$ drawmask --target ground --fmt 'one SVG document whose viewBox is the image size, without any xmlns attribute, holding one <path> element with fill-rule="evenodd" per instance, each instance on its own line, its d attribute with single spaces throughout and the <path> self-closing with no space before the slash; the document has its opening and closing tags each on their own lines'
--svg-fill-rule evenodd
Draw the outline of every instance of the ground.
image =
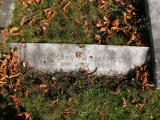
<svg viewBox="0 0 160 120">
<path fill-rule="evenodd" d="M 37 71 L 23 63 L 18 63 L 15 49 L 8 50 L 7 48 L 8 43 L 13 42 L 18 42 L 22 43 L 29 42 L 43 42 L 78 43 L 128 45 L 149 46 L 149 42 L 147 34 L 149 27 L 149 23 L 144 13 L 144 3 L 136 0 L 111 0 L 106 1 L 104 0 L 78 0 L 74 1 L 56 0 L 16 0 L 16 9 L 14 13 L 13 23 L 5 30 L 1 31 L 3 35 L 0 58 L 0 120 L 55 120 L 71 119 L 82 120 L 128 120 L 133 119 L 152 120 L 158 120 L 160 117 L 160 94 L 153 85 L 153 81 L 150 73 L 148 64 L 140 67 L 138 67 L 129 74 L 125 76 L 103 76 L 87 75 L 84 71 L 65 73 L 63 71 L 52 74 L 48 74 Z"/>
<path fill-rule="evenodd" d="M 71 0 L 72 1 L 64 0 L 39 0 L 37 3 L 33 0 L 21 0 L 23 1 L 16 0 L 16 8 L 14 14 L 13 22 L 9 28 L 10 37 L 8 39 L 9 42 L 41 42 L 64 43 L 74 43 L 97 44 L 95 43 L 101 44 L 128 45 L 149 46 L 148 32 L 149 34 L 149 23 L 148 19 L 145 14 L 144 5 L 144 1 L 134 0 L 127 0 L 119 2 L 116 0 L 75 0 L 77 1 Z"/>
</svg>

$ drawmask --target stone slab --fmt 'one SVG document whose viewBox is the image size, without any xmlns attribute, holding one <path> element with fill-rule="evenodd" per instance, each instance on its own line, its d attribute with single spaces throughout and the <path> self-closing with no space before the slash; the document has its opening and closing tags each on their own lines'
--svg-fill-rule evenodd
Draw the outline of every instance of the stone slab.
<svg viewBox="0 0 160 120">
<path fill-rule="evenodd" d="M 13 12 L 15 8 L 15 0 L 3 0 L 2 6 L 1 4 L 0 7 L 0 27 L 7 27 L 11 22 L 13 16 Z"/>
<path fill-rule="evenodd" d="M 0 31 L 3 27 L 3 29 L 9 25 L 10 23 L 11 25 L 13 14 L 13 12 L 15 8 L 15 0 L 3 0 L 3 2 L 0 6 Z M 2 38 L 1 32 L 0 35 L 0 42 Z"/>
<path fill-rule="evenodd" d="M 153 71 L 154 72 L 153 75 L 155 76 L 153 76 L 157 86 L 157 89 L 160 89 L 160 0 L 147 0 L 147 6 L 150 8 L 145 8 L 148 10 L 150 19 L 151 21 L 151 41 L 152 55 Z"/>
<path fill-rule="evenodd" d="M 18 50 L 18 54 L 20 61 L 23 61 L 38 70 L 46 72 L 53 72 L 61 70 L 66 71 L 64 72 L 76 71 L 80 70 L 80 69 L 88 71 L 89 73 L 94 72 L 94 74 L 99 75 L 122 75 L 126 74 L 131 70 L 135 68 L 135 66 L 139 66 L 143 64 L 150 59 L 148 53 L 149 55 L 149 48 L 147 47 L 121 46 L 99 45 L 87 45 L 65 44 L 60 44 L 38 43 L 29 43 L 23 44 L 17 43 L 13 43 L 10 45 L 13 49 L 15 46 Z"/>
</svg>

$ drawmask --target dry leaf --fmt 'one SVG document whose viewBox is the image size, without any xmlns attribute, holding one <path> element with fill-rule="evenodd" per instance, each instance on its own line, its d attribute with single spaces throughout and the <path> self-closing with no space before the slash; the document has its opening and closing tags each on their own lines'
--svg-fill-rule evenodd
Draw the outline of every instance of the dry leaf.
<svg viewBox="0 0 160 120">
<path fill-rule="evenodd" d="M 5 85 L 6 84 L 8 83 L 6 82 L 0 81 L 0 87 Z"/>
<path fill-rule="evenodd" d="M 26 17 L 23 17 L 21 21 L 20 22 L 21 27 L 23 25 L 29 21 Z"/>
<path fill-rule="evenodd" d="M 116 4 L 122 7 L 124 7 L 126 5 L 124 1 L 122 0 L 113 0 Z"/>
<path fill-rule="evenodd" d="M 98 28 L 100 28 L 104 26 L 103 24 L 97 23 L 96 26 Z"/>
<path fill-rule="evenodd" d="M 144 107 L 144 103 L 138 103 L 137 105 L 136 103 L 136 108 L 141 109 Z"/>
<path fill-rule="evenodd" d="M 9 28 L 9 33 L 12 35 L 17 35 L 21 34 L 22 31 L 17 27 L 13 27 Z"/>
<path fill-rule="evenodd" d="M 68 3 L 63 7 L 63 11 L 66 12 L 68 12 L 68 8 L 70 4 L 70 2 Z"/>
<path fill-rule="evenodd" d="M 107 31 L 107 27 L 102 27 L 100 30 L 100 32 L 103 32 Z"/>
<path fill-rule="evenodd" d="M 103 17 L 104 23 L 105 24 L 109 24 L 110 22 L 110 20 L 105 16 Z"/>
<path fill-rule="evenodd" d="M 5 81 L 6 80 L 6 76 L 4 76 L 0 78 L 0 81 Z"/>
<path fill-rule="evenodd" d="M 99 35 L 95 35 L 95 38 L 96 42 L 100 44 L 101 42 L 101 36 Z"/>
<path fill-rule="evenodd" d="M 27 112 L 22 112 L 24 113 L 20 113 L 16 116 L 21 116 L 25 117 L 25 120 L 32 120 L 32 119 L 29 113 Z"/>
<path fill-rule="evenodd" d="M 39 85 L 40 89 L 48 89 L 48 85 L 46 84 L 43 84 Z"/>
<path fill-rule="evenodd" d="M 22 4 L 24 8 L 26 8 L 33 4 L 34 2 L 34 0 L 22 0 Z"/>
<path fill-rule="evenodd" d="M 113 92 L 112 90 L 113 94 L 118 95 L 120 92 L 121 90 L 118 86 Z"/>
<path fill-rule="evenodd" d="M 50 24 L 49 20 L 45 19 L 42 19 L 40 22 L 40 26 L 42 27 L 43 31 L 47 31 L 47 29 Z"/>
<path fill-rule="evenodd" d="M 66 108 L 63 113 L 65 118 L 67 119 L 72 112 L 72 109 L 70 108 Z"/>
<path fill-rule="evenodd" d="M 48 19 L 50 21 L 55 15 L 56 14 L 54 6 L 52 6 L 44 10 L 46 19 Z"/>
<path fill-rule="evenodd" d="M 59 99 L 54 100 L 52 102 L 52 104 L 55 108 L 55 106 L 59 105 Z"/>
<path fill-rule="evenodd" d="M 122 106 L 123 108 L 127 106 L 127 103 L 125 98 L 123 96 L 122 101 Z"/>
<path fill-rule="evenodd" d="M 114 27 L 118 27 L 120 23 L 118 19 L 117 19 L 113 21 L 112 22 L 112 26 Z"/>
<path fill-rule="evenodd" d="M 109 38 L 110 37 L 112 36 L 112 32 L 109 28 L 106 32 Z"/>
<path fill-rule="evenodd" d="M 100 9 L 101 8 L 105 7 L 105 6 L 107 2 L 106 0 L 98 0 L 99 4 Z"/>
<path fill-rule="evenodd" d="M 19 108 L 20 104 L 20 101 L 18 99 L 16 94 L 12 94 L 10 95 L 9 95 L 11 99 L 12 99 L 14 103 L 16 108 Z"/>
<path fill-rule="evenodd" d="M 8 30 L 6 29 L 2 30 L 0 30 L 0 32 L 2 35 L 2 46 L 4 47 L 6 43 L 8 32 Z"/>
</svg>

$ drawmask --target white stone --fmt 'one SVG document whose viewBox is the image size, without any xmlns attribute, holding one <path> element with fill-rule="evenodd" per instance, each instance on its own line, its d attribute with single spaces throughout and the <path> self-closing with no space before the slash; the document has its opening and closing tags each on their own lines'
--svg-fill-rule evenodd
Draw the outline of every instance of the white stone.
<svg viewBox="0 0 160 120">
<path fill-rule="evenodd" d="M 62 70 L 66 72 L 75 71 L 77 71 L 81 69 L 88 71 L 89 73 L 92 72 L 97 75 L 122 75 L 126 74 L 137 66 L 139 66 L 143 64 L 148 60 L 148 56 L 149 48 L 147 47 L 121 46 L 99 45 L 87 45 L 65 44 L 57 44 L 39 43 L 35 43 L 19 44 L 13 43 L 12 42 L 11 47 L 17 47 L 18 49 L 18 55 L 20 60 L 25 62 L 36 69 L 41 71 L 48 72 L 53 72 L 57 71 Z"/>
</svg>

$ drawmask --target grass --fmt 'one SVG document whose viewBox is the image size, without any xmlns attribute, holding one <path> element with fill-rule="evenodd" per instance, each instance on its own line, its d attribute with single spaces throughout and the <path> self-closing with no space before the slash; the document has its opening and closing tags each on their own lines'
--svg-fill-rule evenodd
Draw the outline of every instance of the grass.
<svg viewBox="0 0 160 120">
<path fill-rule="evenodd" d="M 18 98 L 21 102 L 21 106 L 20 110 L 29 112 L 33 120 L 63 120 L 65 119 L 72 120 L 131 120 L 137 119 L 144 120 L 158 120 L 160 116 L 160 102 L 159 104 L 160 97 L 160 93 L 154 88 L 146 88 L 144 92 L 140 88 L 140 81 L 135 80 L 133 75 L 126 78 L 103 76 L 99 77 L 92 75 L 91 76 L 85 75 L 81 72 L 63 73 L 65 72 L 57 72 L 53 74 L 44 74 L 40 72 L 37 72 L 32 69 L 25 68 L 21 70 L 22 74 L 20 78 L 20 87 L 15 90 L 9 92 L 9 93 L 14 92 L 17 94 Z M 2 109 L 3 102 L 0 102 L 1 104 L 0 110 L 5 112 L 3 107 Z M 2 95 L 7 99 L 7 93 Z M 14 118 L 11 113 L 11 117 L 7 119 Z M 9 98 L 7 101 L 9 102 Z"/>
<path fill-rule="evenodd" d="M 32 95 L 28 98 L 24 98 L 22 101 L 24 107 L 30 112 L 33 119 L 51 120 L 58 119 L 64 119 L 64 109 L 68 108 L 69 107 L 71 109 L 69 114 L 66 119 L 87 120 L 95 120 L 102 119 L 107 120 L 111 119 L 116 120 L 121 119 L 119 120 L 139 119 L 143 120 L 150 119 L 158 119 L 160 115 L 159 113 L 160 111 L 159 106 L 160 108 L 159 99 L 160 95 L 154 91 L 156 90 L 148 90 L 143 93 L 140 92 L 142 91 L 137 91 L 137 89 L 132 88 L 128 89 L 131 91 L 127 92 L 126 90 L 122 90 L 119 95 L 114 95 L 111 90 L 107 88 L 107 90 L 102 89 L 101 87 L 97 85 L 92 85 L 94 86 L 87 86 L 86 90 L 82 90 L 79 94 L 75 93 L 77 91 L 71 91 L 72 87 L 70 86 L 67 92 L 74 100 L 71 104 L 72 105 L 68 105 L 68 99 L 64 99 L 62 96 L 58 96 L 59 101 L 59 105 L 57 107 L 53 107 L 53 106 L 50 99 L 48 100 L 43 94 L 37 95 Z M 140 102 L 144 100 L 142 99 L 146 99 L 145 107 L 141 109 L 135 108 L 135 105 L 137 101 L 138 102 Z M 122 97 L 126 97 L 125 98 L 127 102 L 127 106 L 123 108 L 122 105 Z M 129 101 L 134 94 L 136 95 L 136 99 L 135 103 L 131 103 Z M 152 98 L 149 97 L 152 96 Z"/>
<path fill-rule="evenodd" d="M 127 8 L 119 6 L 112 0 L 108 0 L 104 5 L 96 0 L 88 1 L 78 0 L 74 1 L 46 0 L 42 3 L 38 4 L 34 3 L 31 4 L 26 7 L 20 0 L 16 0 L 16 8 L 14 14 L 13 22 L 10 26 L 9 29 L 13 30 L 14 32 L 20 32 L 16 35 L 8 35 L 8 42 L 40 42 L 63 43 L 76 43 L 93 44 L 98 43 L 105 44 L 122 45 L 126 45 L 129 39 L 123 35 L 120 31 L 117 36 L 113 31 L 112 37 L 108 36 L 106 31 L 101 31 L 97 29 L 96 24 L 103 22 L 104 16 L 107 16 L 111 22 L 116 19 L 122 20 L 123 13 L 127 12 Z M 147 45 L 149 41 L 148 42 L 148 37 L 145 37 L 149 30 L 149 26 L 147 18 L 144 14 L 144 7 L 138 5 L 138 4 L 143 4 L 144 1 L 139 1 L 126 0 L 125 3 L 132 3 L 135 7 L 136 16 L 132 18 L 140 22 L 137 23 L 132 21 L 128 21 L 133 27 L 134 30 L 137 30 L 141 37 L 143 44 Z M 52 13 L 46 17 L 45 9 L 52 8 Z M 97 40 L 95 36 L 100 34 L 101 38 Z M 12 27 L 17 27 L 17 30 L 14 31 Z M 109 29 L 113 26 L 110 24 Z M 133 33 L 127 33 L 128 35 Z M 136 45 L 135 43 L 130 45 Z M 144 33 L 144 29 L 146 30 Z"/>
<path fill-rule="evenodd" d="M 53 74 L 46 74 L 39 72 L 32 71 L 32 69 L 25 68 L 21 70 L 20 81 L 20 86 L 16 88 L 11 84 L 17 79 L 12 79 L 8 82 L 10 86 L 5 85 L 0 87 L 0 119 L 5 120 L 9 120 L 11 119 L 16 120 L 23 119 L 16 116 L 20 112 L 28 111 L 30 114 L 33 120 L 62 120 L 66 119 L 75 120 L 145 120 L 158 120 L 160 117 L 160 93 L 154 88 L 146 88 L 144 92 L 140 88 L 141 81 L 135 80 L 134 74 L 126 78 L 104 76 L 98 77 L 93 75 L 89 76 L 80 72 L 74 73 L 76 72 L 71 73 L 57 72 Z M 105 11 L 100 8 L 96 1 L 92 2 L 82 2 L 81 0 L 73 1 L 68 10 L 68 12 L 64 12 L 63 7 L 59 0 L 47 0 L 42 4 L 31 4 L 29 7 L 25 8 L 19 0 L 16 0 L 16 9 L 14 14 L 13 23 L 10 25 L 9 30 L 15 31 L 19 34 L 8 36 L 8 42 L 47 42 L 70 43 L 96 43 L 95 38 L 95 34 L 100 34 L 102 38 L 102 44 L 126 45 L 127 43 L 126 38 L 121 34 L 114 33 L 112 37 L 107 37 L 95 27 L 96 23 L 103 20 L 104 15 L 106 14 Z M 125 11 L 125 9 L 117 6 L 110 0 L 109 0 L 108 5 L 110 13 L 110 19 L 114 20 L 119 15 Z M 51 4 L 55 2 L 54 6 L 56 13 L 54 17 L 48 22 L 44 24 L 47 26 L 41 26 L 41 23 L 45 16 L 43 10 L 53 5 Z M 147 20 L 143 19 L 142 21 L 134 26 L 146 39 L 148 37 L 141 33 L 147 33 L 148 24 Z M 17 99 L 21 102 L 20 108 L 16 109 L 14 103 L 9 96 L 13 94 L 13 93 L 17 95 Z M 79 22 L 85 23 L 86 20 L 89 24 L 87 27 L 82 24 L 74 23 L 75 18 Z M 20 24 L 25 16 L 29 21 L 27 21 L 21 25 Z M 141 6 L 135 2 L 132 1 L 135 6 L 139 6 L 140 10 L 142 10 Z M 143 12 L 138 12 L 140 17 Z M 14 27 L 19 30 L 13 30 Z M 30 20 L 34 20 L 30 23 L 29 25 Z"/>
</svg>

